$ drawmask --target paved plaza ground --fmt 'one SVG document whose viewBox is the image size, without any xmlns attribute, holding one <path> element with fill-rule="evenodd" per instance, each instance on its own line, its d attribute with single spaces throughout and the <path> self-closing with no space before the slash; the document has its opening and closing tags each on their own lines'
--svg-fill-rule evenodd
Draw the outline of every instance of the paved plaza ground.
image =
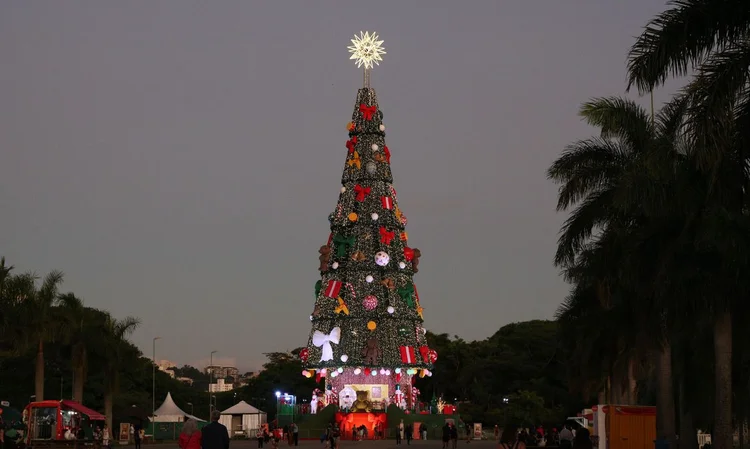
<svg viewBox="0 0 750 449">
<path fill-rule="evenodd" d="M 378 449 L 395 448 L 404 449 L 413 447 L 427 449 L 442 449 L 442 440 L 413 440 L 409 446 L 404 442 L 400 445 L 396 445 L 395 439 L 390 440 L 374 440 L 360 441 L 344 440 L 339 442 L 339 448 L 344 449 Z M 457 445 L 457 449 L 488 449 L 497 447 L 497 443 L 485 440 L 483 441 L 475 440 L 468 444 L 464 441 L 459 441 Z M 257 449 L 257 441 L 253 440 L 249 441 L 241 441 L 233 440 L 230 444 L 230 449 Z M 325 445 L 313 440 L 301 440 L 298 445 L 307 449 L 324 449 Z M 291 449 L 295 447 L 280 442 L 279 449 Z M 264 449 L 270 449 L 270 445 L 264 445 Z"/>
</svg>

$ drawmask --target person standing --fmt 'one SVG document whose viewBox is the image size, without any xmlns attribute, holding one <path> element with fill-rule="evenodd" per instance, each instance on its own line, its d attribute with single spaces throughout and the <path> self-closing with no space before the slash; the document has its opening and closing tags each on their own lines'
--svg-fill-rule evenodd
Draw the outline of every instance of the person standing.
<svg viewBox="0 0 750 449">
<path fill-rule="evenodd" d="M 452 445 L 452 449 L 457 449 L 458 433 L 457 426 L 451 422 L 450 435 Z"/>
<path fill-rule="evenodd" d="M 105 423 L 102 433 L 102 447 L 109 449 L 110 447 L 110 432 L 108 427 Z"/>
<path fill-rule="evenodd" d="M 292 429 L 294 446 L 298 446 L 299 444 L 299 429 L 296 423 L 292 423 Z"/>
<path fill-rule="evenodd" d="M 573 441 L 574 436 L 568 424 L 564 424 L 563 428 L 559 434 L 559 447 L 562 449 L 571 449 Z"/>
<path fill-rule="evenodd" d="M 201 433 L 197 426 L 197 422 L 193 419 L 188 419 L 184 424 L 178 442 L 180 449 L 201 449 Z"/>
<path fill-rule="evenodd" d="M 421 423 L 419 428 L 420 434 L 420 438 L 423 440 L 427 440 L 427 426 L 425 423 Z"/>
<path fill-rule="evenodd" d="M 201 445 L 202 449 L 229 449 L 229 443 L 230 443 L 228 431 L 226 427 L 218 422 L 220 417 L 220 411 L 213 411 L 211 415 L 211 423 L 207 425 L 203 428 Z"/>
<path fill-rule="evenodd" d="M 259 428 L 256 432 L 256 437 L 258 446 L 257 446 L 259 449 L 263 448 L 264 436 L 262 429 Z"/>
<path fill-rule="evenodd" d="M 402 438 L 404 427 L 403 421 L 402 419 L 396 430 L 396 443 L 397 445 L 401 445 Z"/>
<path fill-rule="evenodd" d="M 411 423 L 406 426 L 405 430 L 405 434 L 407 445 L 410 445 L 411 439 L 412 441 L 413 431 L 413 427 Z"/>
<path fill-rule="evenodd" d="M 134 426 L 134 430 L 133 437 L 134 437 L 135 449 L 141 449 L 142 433 L 142 428 L 140 424 L 138 424 Z"/>
<path fill-rule="evenodd" d="M 443 441 L 442 449 L 447 449 L 450 441 L 450 425 L 446 422 L 444 426 L 442 428 L 442 443 Z"/>
</svg>

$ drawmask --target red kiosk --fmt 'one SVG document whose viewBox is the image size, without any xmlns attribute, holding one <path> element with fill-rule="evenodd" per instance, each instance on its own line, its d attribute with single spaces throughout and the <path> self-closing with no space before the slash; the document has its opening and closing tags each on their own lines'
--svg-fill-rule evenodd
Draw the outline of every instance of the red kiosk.
<svg viewBox="0 0 750 449">
<path fill-rule="evenodd" d="M 23 415 L 24 422 L 27 426 L 28 430 L 25 440 L 28 447 L 43 447 L 64 445 L 75 443 L 75 440 L 66 440 L 65 435 L 68 430 L 75 436 L 82 428 L 90 438 L 90 434 L 96 426 L 104 427 L 105 416 L 74 401 L 66 400 L 58 401 L 52 400 L 29 403 L 24 410 Z"/>
</svg>

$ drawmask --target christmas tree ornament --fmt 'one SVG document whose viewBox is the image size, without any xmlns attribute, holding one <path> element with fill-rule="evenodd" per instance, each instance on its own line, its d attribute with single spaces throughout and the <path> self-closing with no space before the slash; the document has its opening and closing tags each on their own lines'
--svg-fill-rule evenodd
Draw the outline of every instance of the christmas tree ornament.
<svg viewBox="0 0 750 449">
<path fill-rule="evenodd" d="M 331 265 L 334 270 L 338 268 L 339 266 L 338 262 L 333 262 L 332 265 Z"/>
<path fill-rule="evenodd" d="M 377 265 L 383 267 L 389 264 L 390 259 L 389 255 L 386 252 L 380 251 L 376 253 L 374 258 Z"/>
<path fill-rule="evenodd" d="M 362 353 L 364 360 L 365 365 L 377 365 L 381 357 L 381 350 L 378 341 L 377 337 L 370 337 L 367 341 Z"/>
<path fill-rule="evenodd" d="M 395 288 L 395 283 L 392 279 L 388 278 L 384 278 L 386 279 L 381 280 L 381 285 L 383 285 L 385 287 L 390 290 L 394 290 L 396 287 Z"/>
<path fill-rule="evenodd" d="M 351 121 L 347 123 L 346 126 L 347 131 L 351 131 L 355 129 L 355 125 L 353 121 L 352 123 Z"/>
<path fill-rule="evenodd" d="M 319 271 L 324 272 L 328 271 L 328 265 L 330 258 L 331 249 L 328 245 L 320 246 L 319 253 L 320 253 L 319 260 Z"/>
<path fill-rule="evenodd" d="M 407 328 L 402 326 L 398 330 L 399 336 L 404 337 L 406 337 L 408 334 L 409 333 Z"/>
<path fill-rule="evenodd" d="M 367 275 L 365 279 L 367 283 L 369 283 L 373 282 L 374 279 L 373 276 L 369 275 Z"/>
<path fill-rule="evenodd" d="M 379 228 L 380 242 L 386 245 L 390 245 L 391 241 L 395 238 L 395 231 L 389 231 L 384 227 L 380 226 L 382 227 Z"/>
<path fill-rule="evenodd" d="M 373 162 L 368 162 L 366 165 L 366 171 L 369 175 L 373 175 L 376 174 L 377 170 L 377 167 L 375 163 Z"/>
<path fill-rule="evenodd" d="M 385 129 L 386 129 L 384 124 L 381 123 L 379 126 L 379 130 L 381 131 L 385 131 Z"/>
<path fill-rule="evenodd" d="M 307 348 L 303 348 L 299 353 L 299 357 L 302 362 L 305 363 L 308 361 L 309 355 L 309 349 Z"/>
<path fill-rule="evenodd" d="M 368 195 L 369 195 L 371 191 L 371 187 L 364 187 L 359 184 L 357 184 L 354 189 L 356 196 L 356 201 L 361 202 L 363 202 Z"/>
<path fill-rule="evenodd" d="M 348 307 L 341 297 L 335 299 L 337 299 L 338 304 L 334 309 L 334 313 L 338 314 L 341 313 L 346 314 L 344 315 L 349 315 L 349 311 Z"/>
<path fill-rule="evenodd" d="M 371 216 L 372 220 L 376 221 L 377 219 L 378 221 L 379 215 L 376 213 L 372 213 Z"/>
<path fill-rule="evenodd" d="M 393 314 L 395 311 L 394 307 L 390 306 L 387 307 L 387 311 L 389 314 Z"/>
<path fill-rule="evenodd" d="M 374 143 L 371 146 L 371 150 L 374 151 L 378 151 L 379 147 L 378 144 Z"/>
<path fill-rule="evenodd" d="M 359 368 L 355 368 L 353 372 L 354 372 L 355 375 L 358 375 L 363 371 Z"/>
<path fill-rule="evenodd" d="M 346 363 L 348 359 L 348 355 L 344 354 L 340 356 L 340 358 L 342 362 Z"/>
<path fill-rule="evenodd" d="M 391 161 L 391 154 L 387 146 L 384 146 L 383 149 L 385 160 L 389 165 Z"/>
<path fill-rule="evenodd" d="M 373 295 L 368 295 L 363 298 L 363 306 L 366 310 L 371 311 L 377 308 L 378 302 L 378 298 Z"/>
<path fill-rule="evenodd" d="M 366 257 L 362 251 L 355 251 L 352 256 L 352 260 L 359 262 L 365 261 Z"/>
<path fill-rule="evenodd" d="M 345 189 L 347 188 L 342 186 L 340 190 L 340 194 L 341 192 L 342 194 L 346 192 L 347 189 Z"/>
<path fill-rule="evenodd" d="M 349 220 L 349 221 L 353 222 L 357 221 L 358 217 L 358 214 L 354 212 L 350 212 L 347 217 Z"/>
<path fill-rule="evenodd" d="M 354 151 L 352 157 L 352 158 L 347 161 L 347 165 L 350 167 L 356 167 L 356 169 L 361 169 L 361 160 L 359 155 L 357 151 Z"/>
<path fill-rule="evenodd" d="M 346 237 L 345 235 L 341 234 L 336 234 L 333 239 L 333 242 L 335 246 L 336 254 L 338 258 L 342 258 L 346 256 L 347 251 L 353 246 L 355 241 L 355 237 L 353 236 Z"/>
<path fill-rule="evenodd" d="M 318 330 L 315 331 L 312 336 L 312 342 L 314 346 L 321 348 L 321 356 L 320 361 L 328 361 L 333 359 L 333 353 L 332 344 L 338 344 L 340 340 L 341 329 L 338 327 L 334 327 L 329 333 L 325 333 Z"/>
<path fill-rule="evenodd" d="M 341 281 L 335 280 L 333 279 L 328 281 L 327 286 L 324 292 L 324 295 L 332 299 L 336 299 L 338 296 L 342 285 Z"/>
<path fill-rule="evenodd" d="M 367 324 L 367 329 L 371 331 L 374 331 L 377 327 L 377 323 L 374 321 L 369 321 Z"/>
<path fill-rule="evenodd" d="M 349 154 L 353 154 L 355 151 L 355 149 L 357 141 L 357 136 L 353 136 L 346 142 L 346 146 Z"/>
<path fill-rule="evenodd" d="M 404 269 L 406 268 L 406 264 L 403 262 L 399 262 L 399 264 L 398 264 L 400 269 Z"/>
</svg>

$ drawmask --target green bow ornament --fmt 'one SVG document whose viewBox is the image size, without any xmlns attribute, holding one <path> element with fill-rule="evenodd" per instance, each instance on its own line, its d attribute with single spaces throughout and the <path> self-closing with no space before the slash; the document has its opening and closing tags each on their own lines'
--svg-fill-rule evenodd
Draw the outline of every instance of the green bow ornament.
<svg viewBox="0 0 750 449">
<path fill-rule="evenodd" d="M 338 258 L 342 258 L 346 256 L 347 251 L 353 247 L 355 240 L 354 236 L 346 237 L 341 234 L 336 234 L 333 239 L 334 244 L 336 249 L 336 254 Z"/>
<path fill-rule="evenodd" d="M 407 285 L 398 289 L 398 293 L 402 300 L 406 301 L 407 305 L 413 308 L 415 307 L 414 294 L 415 290 L 413 284 L 407 284 Z"/>
</svg>

